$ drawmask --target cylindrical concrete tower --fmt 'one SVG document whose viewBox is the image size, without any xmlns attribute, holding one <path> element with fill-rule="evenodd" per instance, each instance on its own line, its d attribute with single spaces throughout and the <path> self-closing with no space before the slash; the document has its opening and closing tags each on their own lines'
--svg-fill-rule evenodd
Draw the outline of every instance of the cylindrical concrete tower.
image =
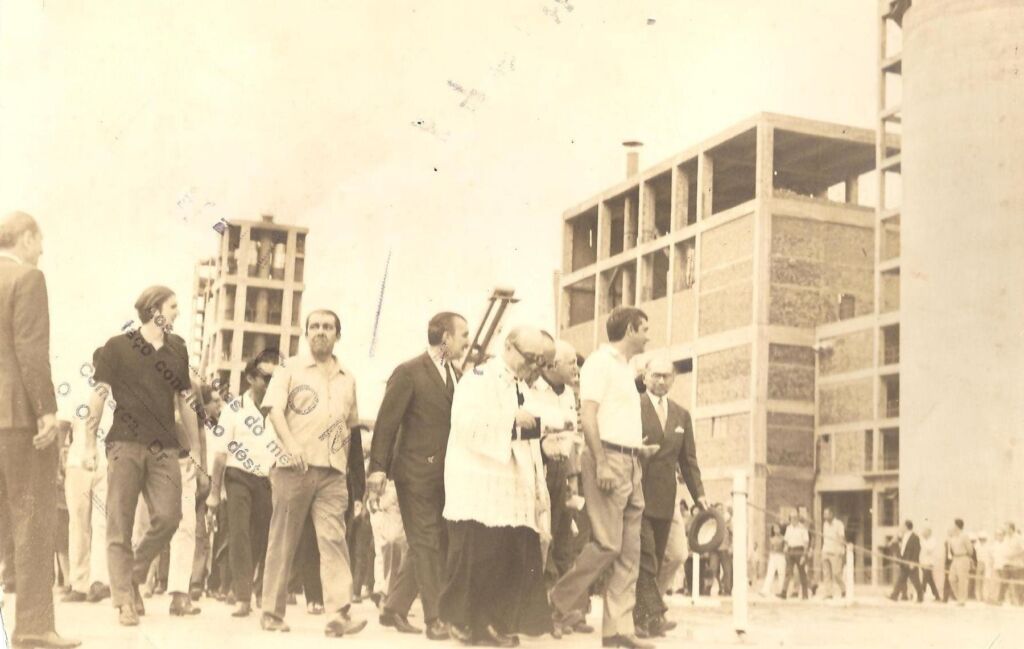
<svg viewBox="0 0 1024 649">
<path fill-rule="evenodd" d="M 902 150 L 903 206 L 901 216 L 900 515 L 945 531 L 955 516 L 964 518 L 968 530 L 992 530 L 995 525 L 1024 516 L 1024 75 L 1024 4 L 1018 0 L 915 0 L 903 19 L 903 129 Z"/>
</svg>

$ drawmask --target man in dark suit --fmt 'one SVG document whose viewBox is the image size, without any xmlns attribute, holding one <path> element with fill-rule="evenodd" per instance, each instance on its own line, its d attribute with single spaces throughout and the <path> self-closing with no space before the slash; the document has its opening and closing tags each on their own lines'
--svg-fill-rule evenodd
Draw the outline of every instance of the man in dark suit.
<svg viewBox="0 0 1024 649">
<path fill-rule="evenodd" d="M 52 587 L 54 580 L 53 554 L 57 529 L 56 502 L 59 444 L 54 443 L 58 437 L 55 393 L 50 371 L 48 294 L 43 273 L 35 267 L 42 252 L 42 235 L 34 219 L 27 214 L 15 212 L 0 219 L 0 396 L 0 492 L 5 493 L 13 526 L 15 571 L 18 579 L 15 627 L 11 639 L 14 647 L 75 647 L 79 641 L 62 638 L 55 631 Z"/>
<path fill-rule="evenodd" d="M 451 406 L 458 374 L 453 364 L 461 357 L 468 345 L 467 321 L 457 313 L 445 312 L 433 316 L 428 325 L 428 351 L 398 366 L 389 379 L 376 422 L 371 448 L 370 474 L 366 484 L 372 498 L 380 499 L 388 479 L 394 480 L 402 519 L 409 545 L 408 558 L 403 560 L 397 579 L 382 607 L 381 625 L 394 627 L 403 633 L 420 633 L 419 629 L 407 622 L 408 612 L 418 592 L 421 598 L 427 638 L 440 640 L 449 638 L 448 630 L 438 616 L 438 604 L 443 583 L 443 570 L 447 541 L 442 515 L 445 503 L 444 462 L 450 428 Z"/>
<path fill-rule="evenodd" d="M 643 488 L 645 505 L 641 527 L 641 558 L 634 615 L 634 623 L 639 637 L 660 636 L 676 624 L 665 619 L 666 608 L 657 584 L 659 569 L 664 557 L 676 503 L 676 471 L 678 467 L 693 499 L 702 507 L 707 507 L 696 451 L 690 414 L 667 396 L 675 377 L 674 365 L 669 358 L 655 357 L 647 361 L 644 379 L 647 394 L 641 395 L 641 413 L 644 444 L 660 446 L 659 450 L 643 463 Z"/>
<path fill-rule="evenodd" d="M 890 597 L 894 601 L 907 597 L 907 583 L 908 577 L 917 592 L 918 602 L 923 602 L 923 588 L 919 577 L 917 564 L 920 558 L 921 546 L 920 539 L 913 531 L 913 521 L 906 520 L 903 534 L 896 543 L 896 548 L 899 558 L 908 563 L 899 563 L 899 574 Z"/>
</svg>

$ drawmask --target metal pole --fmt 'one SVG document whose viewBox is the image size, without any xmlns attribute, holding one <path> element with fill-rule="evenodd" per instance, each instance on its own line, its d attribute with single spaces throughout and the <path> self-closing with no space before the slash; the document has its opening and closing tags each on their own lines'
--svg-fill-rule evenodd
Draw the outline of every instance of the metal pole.
<svg viewBox="0 0 1024 649">
<path fill-rule="evenodd" d="M 852 602 L 854 598 L 854 588 L 855 580 L 854 576 L 855 572 L 854 567 L 854 552 L 853 545 L 848 543 L 846 546 L 846 559 L 844 569 L 845 595 L 846 602 Z"/>
<path fill-rule="evenodd" d="M 747 556 L 748 537 L 747 528 L 747 480 L 745 471 L 740 470 L 734 474 L 732 494 L 733 498 L 733 515 L 732 519 L 733 533 L 733 582 L 732 595 L 734 628 L 737 634 L 741 636 L 746 633 L 748 621 L 747 608 L 748 601 Z"/>
</svg>

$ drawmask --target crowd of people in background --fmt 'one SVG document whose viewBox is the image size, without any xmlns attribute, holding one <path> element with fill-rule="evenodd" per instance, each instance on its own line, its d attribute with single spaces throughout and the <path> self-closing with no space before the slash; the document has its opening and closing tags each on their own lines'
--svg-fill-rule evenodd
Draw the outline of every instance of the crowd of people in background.
<svg viewBox="0 0 1024 649">
<path fill-rule="evenodd" d="M 394 369 L 372 428 L 360 423 L 355 376 L 333 353 L 343 326 L 337 313 L 314 309 L 304 321 L 308 350 L 288 359 L 268 348 L 246 360 L 242 394 L 235 396 L 217 382 L 207 385 L 190 366 L 185 341 L 172 331 L 179 307 L 175 292 L 161 285 L 145 289 L 133 304 L 138 317 L 97 347 L 80 372 L 89 396 L 59 408 L 49 366 L 49 314 L 44 278 L 35 265 L 42 251 L 42 235 L 32 217 L 18 212 L 0 220 L 0 384 L 14 400 L 0 402 L 0 559 L 5 593 L 17 593 L 14 646 L 73 647 L 79 643 L 56 634 L 51 587 L 60 583 L 65 603 L 112 601 L 120 625 L 137 626 L 155 594 L 170 593 L 170 616 L 199 616 L 202 596 L 228 602 L 236 619 L 258 612 L 264 631 L 287 632 L 286 611 L 302 595 L 307 614 L 325 616 L 327 637 L 351 636 L 367 626 L 351 605 L 370 598 L 379 610 L 378 624 L 405 633 L 484 646 L 517 647 L 520 635 L 593 633 L 587 621 L 592 596 L 603 597 L 602 645 L 643 649 L 675 627 L 664 598 L 674 593 L 729 596 L 733 588 L 732 509 L 705 498 L 690 414 L 670 397 L 676 368 L 669 358 L 648 356 L 639 376 L 631 359 L 643 353 L 648 339 L 647 314 L 633 307 L 615 307 L 606 321 L 608 341 L 584 360 L 571 345 L 534 326 L 514 327 L 496 356 L 463 366 L 469 342 L 467 320 L 455 312 L 440 312 L 426 324 L 427 350 Z M 958 519 L 943 543 L 907 521 L 891 552 L 900 560 L 892 599 L 907 598 L 909 581 L 921 602 L 928 587 L 935 599 L 1023 603 L 1024 587 L 1000 580 L 1024 580 L 1024 542 L 1012 523 L 994 535 L 968 535 Z M 762 596 L 844 597 L 847 535 L 842 521 L 827 507 L 819 530 L 797 511 L 784 524 L 771 524 L 764 555 L 754 543 L 749 576 L 756 581 L 765 567 Z M 690 541 L 709 514 L 719 521 L 721 544 L 697 552 Z M 422 607 L 422 629 L 410 620 L 416 599 Z"/>
</svg>

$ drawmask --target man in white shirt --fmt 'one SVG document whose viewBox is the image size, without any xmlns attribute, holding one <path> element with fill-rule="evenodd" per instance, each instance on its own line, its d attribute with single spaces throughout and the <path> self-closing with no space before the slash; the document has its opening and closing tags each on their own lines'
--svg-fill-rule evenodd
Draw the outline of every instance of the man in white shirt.
<svg viewBox="0 0 1024 649">
<path fill-rule="evenodd" d="M 837 586 L 842 596 L 845 597 L 845 585 L 843 581 L 843 568 L 845 561 L 845 552 L 846 546 L 845 527 L 842 521 L 836 518 L 832 509 L 827 507 L 823 511 L 822 542 L 823 599 L 833 598 L 833 588 Z"/>
<path fill-rule="evenodd" d="M 539 444 L 541 421 L 525 407 L 524 386 L 548 361 L 544 358 L 545 339 L 539 330 L 520 326 L 507 336 L 504 353 L 464 375 L 456 387 L 451 414 L 451 428 L 444 469 L 445 502 L 444 517 L 449 522 L 448 571 L 440 599 L 439 615 L 450 624 L 451 634 L 462 642 L 504 647 L 518 646 L 517 631 L 536 636 L 551 630 L 551 617 L 544 590 L 540 536 L 544 534 L 549 507 Z"/>
<path fill-rule="evenodd" d="M 254 570 L 258 570 L 254 592 L 261 593 L 272 506 L 269 471 L 276 463 L 275 455 L 269 446 L 270 442 L 279 443 L 272 424 L 261 409 L 269 381 L 278 363 L 279 355 L 276 350 L 265 350 L 247 363 L 245 374 L 250 389 L 241 396 L 238 412 L 230 408 L 222 410 L 215 433 L 223 431 L 221 438 L 213 437 L 214 454 L 211 489 L 206 501 L 208 512 L 214 513 L 220 504 L 221 484 L 225 487 L 228 525 L 228 554 L 237 608 L 231 616 L 244 617 L 251 613 L 251 599 L 254 588 Z"/>
<path fill-rule="evenodd" d="M 635 383 L 636 373 L 630 365 L 630 358 L 643 352 L 648 339 L 647 315 L 634 307 L 616 307 L 609 316 L 606 325 L 609 343 L 591 354 L 581 371 L 582 422 L 587 445 L 582 460 L 582 485 L 592 529 L 591 541 L 583 548 L 573 568 L 556 583 L 550 594 L 556 624 L 570 628 L 580 617 L 579 607 L 592 583 L 611 566 L 604 599 L 602 633 L 604 646 L 638 648 L 653 647 L 636 637 L 633 618 L 637 580 L 639 571 L 641 520 L 644 508 L 640 457 L 657 451 L 657 447 L 645 447 L 643 443 L 640 396 Z"/>
<path fill-rule="evenodd" d="M 792 513 L 784 535 L 784 547 L 786 555 L 786 573 L 780 598 L 787 599 L 789 586 L 795 568 L 798 572 L 801 585 L 801 596 L 804 600 L 808 599 L 808 585 L 805 564 L 805 554 L 809 544 L 809 532 L 802 518 L 796 513 Z"/>
<path fill-rule="evenodd" d="M 921 549 L 920 560 L 922 576 L 922 593 L 929 587 L 936 602 L 941 600 L 936 583 L 936 574 L 941 572 L 941 567 L 945 560 L 941 553 L 943 549 L 932 535 L 931 527 L 923 527 L 921 535 Z"/>
</svg>

